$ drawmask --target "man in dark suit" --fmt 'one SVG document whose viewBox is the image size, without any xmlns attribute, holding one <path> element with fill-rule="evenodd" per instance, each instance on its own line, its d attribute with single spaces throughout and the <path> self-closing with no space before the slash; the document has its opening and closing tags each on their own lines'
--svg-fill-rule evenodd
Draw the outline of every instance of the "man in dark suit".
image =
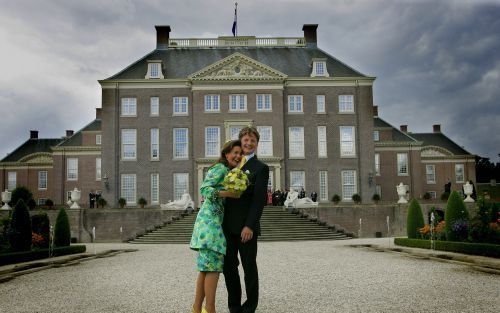
<svg viewBox="0 0 500 313">
<path fill-rule="evenodd" d="M 269 167 L 258 159 L 255 154 L 260 136 L 255 127 L 244 127 L 239 134 L 242 145 L 243 155 L 242 160 L 243 164 L 241 169 L 248 172 L 249 186 L 239 199 L 226 198 L 223 228 L 227 243 L 226 255 L 224 262 L 224 274 L 228 295 L 228 306 L 231 313 L 254 313 L 258 305 L 259 289 L 258 271 L 256 262 L 257 252 L 257 238 L 260 233 L 260 219 L 267 200 L 267 188 L 269 176 Z M 242 290 L 238 270 L 239 263 L 237 254 L 239 253 L 245 275 L 244 276 L 247 300 L 241 305 Z"/>
</svg>

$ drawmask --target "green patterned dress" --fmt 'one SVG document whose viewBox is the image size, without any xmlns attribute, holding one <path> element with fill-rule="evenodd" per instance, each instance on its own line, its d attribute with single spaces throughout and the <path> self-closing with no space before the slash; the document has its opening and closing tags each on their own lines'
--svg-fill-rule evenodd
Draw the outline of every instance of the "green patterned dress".
<svg viewBox="0 0 500 313">
<path fill-rule="evenodd" d="M 223 265 L 223 259 L 226 252 L 226 240 L 223 232 L 222 225 L 224 213 L 224 199 L 217 196 L 217 192 L 223 189 L 222 183 L 229 169 L 223 163 L 218 163 L 209 169 L 200 189 L 201 194 L 204 198 L 204 202 L 197 216 L 194 227 L 190 244 L 190 248 L 199 252 L 198 261 L 198 270 L 205 272 L 221 272 Z"/>
</svg>

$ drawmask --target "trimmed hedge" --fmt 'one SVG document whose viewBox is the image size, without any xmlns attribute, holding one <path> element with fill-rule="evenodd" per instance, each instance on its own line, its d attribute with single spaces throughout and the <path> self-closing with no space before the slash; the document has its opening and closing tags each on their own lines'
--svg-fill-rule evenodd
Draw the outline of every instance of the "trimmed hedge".
<svg viewBox="0 0 500 313">
<path fill-rule="evenodd" d="M 28 208 L 23 200 L 19 199 L 12 213 L 10 224 L 10 232 L 9 236 L 10 246 L 12 251 L 28 251 L 31 249 L 32 241 L 32 231 L 31 220 Z"/>
<path fill-rule="evenodd" d="M 410 203 L 407 215 L 407 234 L 408 238 L 420 238 L 421 236 L 419 229 L 424 227 L 425 225 L 424 219 L 421 207 L 416 199 L 412 199 Z"/>
<path fill-rule="evenodd" d="M 440 241 L 434 241 L 436 251 L 437 250 L 454 252 L 466 254 L 487 256 L 500 258 L 500 245 L 493 244 L 475 243 L 460 242 Z M 415 239 L 405 238 L 394 238 L 394 244 L 402 246 L 429 249 L 431 248 L 431 244 L 430 240 Z"/>
<path fill-rule="evenodd" d="M 0 266 L 9 264 L 18 263 L 47 258 L 49 257 L 49 249 L 40 249 L 36 250 L 21 252 L 15 252 L 0 254 Z M 60 256 L 72 254 L 83 253 L 87 250 L 85 245 L 73 245 L 66 247 L 58 247 L 54 248 L 53 252 L 53 256 Z"/>
<path fill-rule="evenodd" d="M 463 200 L 459 194 L 454 190 L 450 195 L 447 204 L 445 212 L 445 231 L 447 240 L 452 241 L 456 241 L 465 239 L 467 238 L 462 238 L 465 234 L 461 234 L 453 229 L 454 223 L 461 221 L 469 221 L 469 214 Z"/>
<path fill-rule="evenodd" d="M 54 234 L 54 245 L 57 247 L 61 247 L 70 246 L 71 236 L 69 220 L 68 216 L 65 209 L 61 208 L 57 216 L 55 225 Z"/>
</svg>

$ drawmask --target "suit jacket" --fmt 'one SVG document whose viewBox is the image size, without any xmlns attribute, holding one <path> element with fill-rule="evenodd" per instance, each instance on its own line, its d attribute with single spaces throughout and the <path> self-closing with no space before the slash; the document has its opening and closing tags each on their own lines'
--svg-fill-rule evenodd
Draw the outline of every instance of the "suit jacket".
<svg viewBox="0 0 500 313">
<path fill-rule="evenodd" d="M 269 167 L 254 156 L 243 165 L 242 171 L 249 171 L 249 186 L 243 193 L 239 199 L 230 198 L 226 198 L 225 211 L 223 223 L 223 228 L 225 232 L 232 234 L 240 234 L 245 225 L 249 227 L 256 235 L 260 234 L 260 219 L 262 215 L 263 208 L 267 202 L 267 190 L 269 175 Z"/>
</svg>

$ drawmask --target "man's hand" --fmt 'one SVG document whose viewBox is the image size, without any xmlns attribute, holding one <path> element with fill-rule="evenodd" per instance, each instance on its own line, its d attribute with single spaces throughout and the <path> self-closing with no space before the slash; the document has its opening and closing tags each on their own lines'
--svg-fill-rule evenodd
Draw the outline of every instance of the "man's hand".
<svg viewBox="0 0 500 313">
<path fill-rule="evenodd" d="M 245 243 L 249 241 L 253 238 L 253 232 L 249 227 L 245 226 L 242 231 L 241 234 L 241 242 L 244 243 Z"/>
</svg>

